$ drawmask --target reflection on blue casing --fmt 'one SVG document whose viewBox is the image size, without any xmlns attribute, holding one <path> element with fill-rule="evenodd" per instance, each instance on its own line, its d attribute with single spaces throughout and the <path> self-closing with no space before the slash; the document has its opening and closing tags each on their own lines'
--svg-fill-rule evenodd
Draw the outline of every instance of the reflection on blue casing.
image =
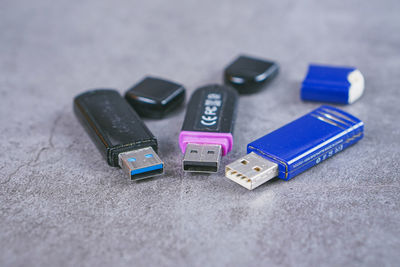
<svg viewBox="0 0 400 267">
<path fill-rule="evenodd" d="M 300 173 L 321 162 L 360 140 L 363 136 L 364 125 L 362 121 L 355 117 L 334 107 L 326 106 L 322 106 L 294 121 L 248 144 L 247 149 L 247 153 L 254 152 L 261 156 L 278 164 L 279 166 L 279 178 L 288 180 Z"/>
<path fill-rule="evenodd" d="M 351 83 L 348 78 L 351 73 L 357 69 L 353 67 L 339 67 L 310 64 L 307 75 L 302 83 L 301 92 L 301 97 L 303 100 L 310 101 L 327 102 L 341 104 L 349 104 Z"/>
</svg>

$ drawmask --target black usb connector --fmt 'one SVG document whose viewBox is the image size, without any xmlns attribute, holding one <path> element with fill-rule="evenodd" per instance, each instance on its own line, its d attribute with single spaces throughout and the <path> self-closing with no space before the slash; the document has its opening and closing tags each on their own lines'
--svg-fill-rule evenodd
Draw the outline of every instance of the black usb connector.
<svg viewBox="0 0 400 267">
<path fill-rule="evenodd" d="M 157 140 L 136 113 L 117 91 L 108 89 L 98 89 L 83 93 L 75 97 L 74 102 L 74 110 L 77 117 L 110 166 L 120 167 L 130 176 L 132 180 L 139 180 L 163 173 L 164 164 L 157 155 Z"/>
</svg>

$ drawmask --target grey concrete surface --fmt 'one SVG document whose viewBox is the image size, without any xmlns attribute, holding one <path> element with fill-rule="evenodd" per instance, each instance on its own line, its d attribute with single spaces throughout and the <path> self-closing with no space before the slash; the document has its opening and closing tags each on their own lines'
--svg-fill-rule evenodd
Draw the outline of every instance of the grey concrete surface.
<svg viewBox="0 0 400 267">
<path fill-rule="evenodd" d="M 400 1 L 390 1 L 191 1 L 58 1 L 44 0 L 28 1 L 0 0 L 0 136 L 0 266 L 399 266 L 400 256 L 400 119 Z M 240 52 L 277 60 L 281 66 L 281 74 L 266 90 L 240 99 L 234 149 L 222 162 L 226 164 L 243 154 L 247 143 L 317 107 L 320 103 L 304 103 L 299 98 L 299 85 L 310 62 L 326 63 L 357 66 L 366 76 L 366 93 L 357 103 L 342 108 L 365 121 L 365 138 L 356 145 L 288 182 L 274 180 L 251 192 L 227 180 L 222 173 L 210 175 L 184 174 L 181 170 L 181 157 L 177 138 L 184 115 L 183 108 L 163 121 L 147 120 L 148 126 L 159 139 L 161 156 L 166 163 L 166 175 L 139 184 L 128 181 L 120 170 L 107 165 L 72 113 L 72 98 L 84 90 L 101 87 L 117 88 L 121 93 L 148 73 L 184 83 L 190 94 L 196 87 L 221 81 L 222 69 Z"/>
</svg>

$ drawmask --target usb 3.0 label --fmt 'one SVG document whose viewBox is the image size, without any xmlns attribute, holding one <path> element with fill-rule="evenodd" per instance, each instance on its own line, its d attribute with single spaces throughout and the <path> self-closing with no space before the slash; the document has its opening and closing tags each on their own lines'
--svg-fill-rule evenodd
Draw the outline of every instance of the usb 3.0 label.
<svg viewBox="0 0 400 267">
<path fill-rule="evenodd" d="M 207 92 L 203 97 L 203 101 L 198 112 L 197 121 L 195 125 L 196 130 L 219 130 L 220 118 L 221 111 L 223 104 L 224 98 L 222 93 L 211 92 Z"/>
</svg>

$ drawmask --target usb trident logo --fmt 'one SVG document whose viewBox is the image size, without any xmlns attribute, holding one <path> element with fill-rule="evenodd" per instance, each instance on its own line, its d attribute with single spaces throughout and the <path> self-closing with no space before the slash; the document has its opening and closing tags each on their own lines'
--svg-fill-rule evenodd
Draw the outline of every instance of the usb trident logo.
<svg viewBox="0 0 400 267">
<path fill-rule="evenodd" d="M 207 127 L 216 125 L 218 118 L 219 108 L 221 107 L 222 101 L 221 97 L 222 98 L 221 94 L 215 93 L 209 93 L 206 98 L 204 104 L 204 111 L 200 121 L 202 125 L 207 126 Z"/>
</svg>

